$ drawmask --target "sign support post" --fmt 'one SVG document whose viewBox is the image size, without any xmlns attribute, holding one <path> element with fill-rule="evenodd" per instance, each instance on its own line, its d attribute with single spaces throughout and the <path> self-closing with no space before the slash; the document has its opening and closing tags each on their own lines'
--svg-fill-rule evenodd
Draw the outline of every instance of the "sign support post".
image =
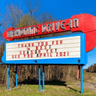
<svg viewBox="0 0 96 96">
<path fill-rule="evenodd" d="M 81 94 L 83 94 L 83 65 L 81 65 Z"/>
<path fill-rule="evenodd" d="M 41 72 L 40 68 L 40 64 L 39 66 L 39 93 L 41 90 L 41 77 L 40 70 Z"/>
<path fill-rule="evenodd" d="M 17 68 L 17 64 L 16 66 L 16 87 L 18 87 L 18 75 Z"/>
<path fill-rule="evenodd" d="M 42 81 L 43 83 L 42 88 L 43 86 L 43 91 L 44 89 L 44 65 L 43 67 L 43 75 L 42 73 L 43 77 L 43 79 L 42 77 L 43 80 Z"/>
<path fill-rule="evenodd" d="M 9 65 L 7 65 L 7 90 L 9 90 Z"/>
</svg>

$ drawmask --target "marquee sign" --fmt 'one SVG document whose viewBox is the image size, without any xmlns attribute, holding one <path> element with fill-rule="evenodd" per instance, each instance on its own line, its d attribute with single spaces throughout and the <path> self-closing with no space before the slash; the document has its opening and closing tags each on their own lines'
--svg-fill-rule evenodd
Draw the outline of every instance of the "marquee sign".
<svg viewBox="0 0 96 96">
<path fill-rule="evenodd" d="M 40 64 L 76 64 L 81 65 L 81 93 L 83 93 L 83 65 L 86 65 L 87 63 L 87 52 L 93 49 L 96 45 L 96 17 L 89 14 L 78 14 L 80 15 L 75 15 L 73 16 L 69 19 L 52 22 L 41 24 L 19 28 L 9 28 L 4 32 L 3 37 L 7 40 L 5 43 L 5 50 L 2 57 L 2 62 L 4 62 L 4 64 L 7 64 L 7 89 L 9 89 L 9 68 L 8 64 L 35 64 L 39 64 L 39 92 L 40 90 L 40 85 L 41 87 L 40 80 L 40 73 L 41 75 L 40 68 Z M 35 36 L 41 35 L 54 33 L 61 32 L 68 32 L 66 31 L 76 32 L 80 32 L 82 33 L 67 35 L 69 36 L 61 36 L 46 38 L 39 39 L 25 40 L 15 40 L 14 39 L 18 38 L 22 38 L 26 37 Z M 17 65 L 16 66 L 16 87 L 17 85 L 18 78 L 17 71 Z M 44 66 L 43 68 L 43 90 L 44 88 Z M 13 39 L 14 41 L 12 41 Z"/>
<path fill-rule="evenodd" d="M 74 63 L 75 64 L 86 64 L 86 60 L 83 59 L 86 58 L 85 45 L 84 41 L 83 41 L 85 37 L 85 35 L 84 34 L 80 34 L 78 35 L 71 35 L 66 37 L 66 36 L 53 37 L 49 38 L 29 40 L 17 41 L 7 41 L 5 44 L 5 53 L 2 59 L 3 62 L 10 63 L 23 64 L 27 63 L 28 64 L 32 63 L 35 64 L 33 63 L 42 64 L 68 64 L 66 63 L 70 64 Z M 78 61 L 79 60 L 81 61 Z"/>
</svg>

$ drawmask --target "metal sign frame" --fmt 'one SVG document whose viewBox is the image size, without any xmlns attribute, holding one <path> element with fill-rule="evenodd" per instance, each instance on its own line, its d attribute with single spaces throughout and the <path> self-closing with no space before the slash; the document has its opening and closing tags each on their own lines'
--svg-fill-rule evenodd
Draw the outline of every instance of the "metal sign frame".
<svg viewBox="0 0 96 96">
<path fill-rule="evenodd" d="M 29 40 L 21 40 L 17 41 L 19 40 L 13 41 L 6 41 L 5 44 L 5 49 L 4 54 L 2 58 L 2 61 L 7 64 L 83 64 L 83 65 L 87 64 L 87 54 L 85 50 L 85 44 L 86 46 L 85 41 L 85 34 L 81 33 L 77 33 L 79 34 L 74 34 L 63 36 L 59 36 L 46 38 L 42 38 Z M 80 36 L 80 41 L 81 39 L 80 43 L 81 41 L 80 45 L 80 49 L 81 55 L 80 53 L 81 57 L 80 58 L 76 57 L 77 58 L 58 58 L 44 59 L 38 59 L 24 60 L 6 60 L 6 44 L 10 43 L 21 42 L 29 41 L 33 41 L 36 40 L 34 41 L 38 40 L 36 41 L 41 40 L 46 40 L 50 39 L 63 38 L 70 37 L 74 37 L 75 36 Z"/>
</svg>

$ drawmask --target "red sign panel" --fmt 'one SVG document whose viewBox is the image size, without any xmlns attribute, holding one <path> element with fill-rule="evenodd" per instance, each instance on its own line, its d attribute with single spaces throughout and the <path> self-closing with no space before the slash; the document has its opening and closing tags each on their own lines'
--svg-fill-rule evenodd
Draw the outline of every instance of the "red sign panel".
<svg viewBox="0 0 96 96">
<path fill-rule="evenodd" d="M 5 39 L 9 40 L 13 40 L 17 38 L 22 38 L 32 36 L 36 36 L 41 35 L 54 33 L 59 32 L 65 32 L 67 31 L 76 32 L 80 31 L 86 34 L 86 52 L 90 51 L 91 50 L 95 47 L 96 43 L 95 37 L 96 35 L 96 17 L 92 15 L 88 14 L 78 14 L 80 15 L 75 15 L 73 16 L 69 19 L 57 21 L 47 23 L 41 24 L 30 26 L 28 26 L 20 28 L 12 28 L 12 27 L 7 29 L 4 33 L 3 35 Z"/>
<path fill-rule="evenodd" d="M 3 36 L 5 37 L 5 39 L 9 40 L 13 40 L 13 39 L 26 37 L 30 36 L 34 36 L 46 34 L 50 34 L 56 32 L 68 31 L 72 29 L 72 28 L 76 28 L 77 30 L 78 26 L 78 18 L 74 18 L 76 19 L 71 20 L 73 19 L 62 20 L 54 22 L 47 23 L 41 24 L 30 26 L 19 28 L 8 28 L 5 32 Z"/>
</svg>

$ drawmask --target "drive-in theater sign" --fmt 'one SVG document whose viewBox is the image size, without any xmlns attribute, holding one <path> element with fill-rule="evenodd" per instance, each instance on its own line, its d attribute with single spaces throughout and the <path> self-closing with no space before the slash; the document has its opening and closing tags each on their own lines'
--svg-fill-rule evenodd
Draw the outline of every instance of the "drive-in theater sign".
<svg viewBox="0 0 96 96">
<path fill-rule="evenodd" d="M 17 68 L 17 64 L 38 64 L 39 66 L 39 91 L 41 91 L 40 87 L 41 83 L 40 78 L 40 64 L 77 64 L 81 66 L 81 93 L 83 93 L 83 66 L 87 64 L 87 52 L 91 50 L 95 47 L 96 41 L 95 42 L 96 30 L 96 17 L 92 16 L 94 15 L 86 14 L 78 14 L 80 15 L 75 15 L 73 16 L 69 19 L 51 22 L 36 25 L 28 26 L 20 28 L 9 28 L 5 31 L 3 35 L 6 40 L 7 40 L 5 43 L 5 50 L 2 59 L 3 64 L 7 64 L 7 89 L 9 89 L 9 68 L 8 64 L 16 64 L 16 86 L 18 86 L 18 79 Z M 19 38 L 38 36 L 40 35 L 49 34 L 63 32 L 67 32 L 71 30 L 72 34 L 64 36 L 60 36 L 45 38 L 34 39 L 24 40 L 13 40 Z M 43 68 L 43 91 L 44 89 L 44 66 Z"/>
</svg>

